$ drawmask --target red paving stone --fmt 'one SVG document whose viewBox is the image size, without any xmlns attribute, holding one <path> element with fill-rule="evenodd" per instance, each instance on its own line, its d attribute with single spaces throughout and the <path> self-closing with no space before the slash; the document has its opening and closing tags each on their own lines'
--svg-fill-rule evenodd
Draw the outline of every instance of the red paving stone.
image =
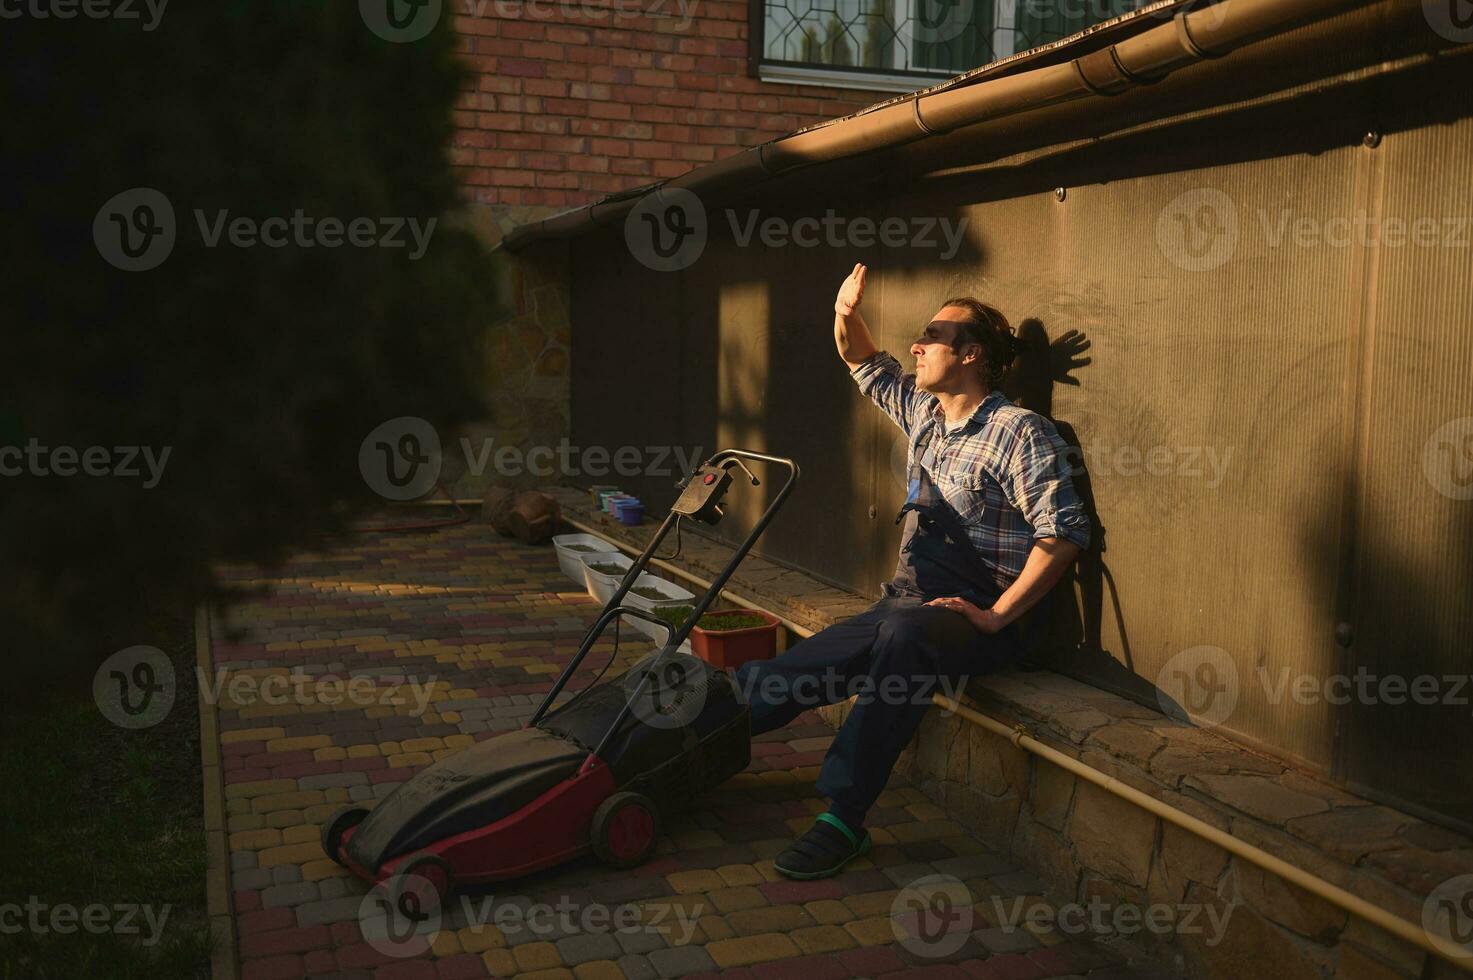
<svg viewBox="0 0 1473 980">
<path fill-rule="evenodd" d="M 356 912 L 367 887 L 320 853 L 318 827 L 334 810 L 355 800 L 367 807 L 420 768 L 522 723 L 573 655 L 599 609 L 580 587 L 563 577 L 551 546 L 527 547 L 474 524 L 418 535 L 370 535 L 322 553 L 299 555 L 270 577 L 233 569 L 234 584 L 268 589 L 212 624 L 213 684 L 221 682 L 218 712 L 239 953 L 245 980 L 340 973 L 384 980 L 455 980 L 605 962 L 599 969 L 651 975 L 657 970 L 718 974 L 731 980 L 831 980 L 851 976 L 990 977 L 1027 980 L 1062 966 L 1113 962 L 1110 955 L 1053 949 L 936 964 L 874 931 L 901 884 L 936 871 L 929 864 L 987 851 L 968 830 L 924 810 L 925 797 L 897 776 L 878 802 L 870 828 L 875 847 L 834 880 L 793 883 L 774 872 L 771 859 L 824 808 L 812 787 L 831 731 L 813 712 L 754 741 L 752 765 L 683 813 L 669 815 L 654 859 L 632 872 L 611 871 L 589 857 L 520 881 L 468 892 L 471 899 L 505 911 L 535 902 L 586 909 L 597 902 L 637 909 L 641 927 L 623 934 L 502 930 L 499 918 L 474 928 L 453 899 L 428 952 L 402 958 L 403 948 L 367 942 Z M 783 927 L 735 933 L 727 917 L 763 906 L 785 906 Z M 574 675 L 570 690 L 589 684 L 613 650 L 610 630 Z M 610 678 L 650 651 L 650 645 L 626 630 Z M 693 924 L 688 948 L 654 923 L 677 924 L 683 911 Z M 789 934 L 799 933 L 823 945 L 820 952 L 795 956 Z M 350 677 L 357 697 L 344 700 L 342 682 Z M 720 962 L 750 964 L 722 971 Z"/>
</svg>

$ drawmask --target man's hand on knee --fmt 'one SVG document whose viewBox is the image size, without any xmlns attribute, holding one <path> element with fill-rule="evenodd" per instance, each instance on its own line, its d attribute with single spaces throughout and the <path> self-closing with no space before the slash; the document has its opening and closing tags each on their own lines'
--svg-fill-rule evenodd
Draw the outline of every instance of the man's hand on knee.
<svg viewBox="0 0 1473 980">
<path fill-rule="evenodd" d="M 983 609 L 960 597 L 944 597 L 928 601 L 925 605 L 951 610 L 964 616 L 980 632 L 988 634 L 997 633 L 1007 625 L 1000 616 L 990 609 Z"/>
</svg>

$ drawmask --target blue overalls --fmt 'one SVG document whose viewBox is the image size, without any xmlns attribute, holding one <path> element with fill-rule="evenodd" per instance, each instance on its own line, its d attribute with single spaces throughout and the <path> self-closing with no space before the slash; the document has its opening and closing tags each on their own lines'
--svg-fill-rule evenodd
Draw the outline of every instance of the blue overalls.
<svg viewBox="0 0 1473 980">
<path fill-rule="evenodd" d="M 959 612 L 923 604 L 931 598 L 961 596 L 986 610 L 1000 595 L 987 568 L 963 528 L 962 522 L 932 481 L 923 460 L 934 460 L 932 445 L 911 464 L 908 498 L 895 521 L 906 520 L 895 577 L 882 586 L 882 598 L 863 612 L 799 642 L 773 660 L 748 662 L 737 671 L 738 686 L 750 704 L 753 735 L 784 726 L 806 710 L 859 695 L 824 759 L 816 789 L 832 801 L 831 811 L 851 828 L 857 828 L 885 786 L 895 762 L 920 723 L 942 678 L 956 691 L 968 678 L 1013 666 L 1022 652 L 1012 624 L 996 634 L 982 634 Z"/>
</svg>

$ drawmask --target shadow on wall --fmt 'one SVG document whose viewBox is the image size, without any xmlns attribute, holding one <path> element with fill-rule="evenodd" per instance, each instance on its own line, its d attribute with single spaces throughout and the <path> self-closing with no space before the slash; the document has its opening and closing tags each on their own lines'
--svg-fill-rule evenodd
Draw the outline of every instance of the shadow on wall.
<svg viewBox="0 0 1473 980">
<path fill-rule="evenodd" d="M 1053 422 L 1066 447 L 1071 476 L 1091 524 L 1091 544 L 1050 593 L 1020 621 L 1029 666 L 1092 678 L 1094 684 L 1101 676 L 1109 678 L 1115 690 L 1150 704 L 1155 702 L 1156 687 L 1136 674 L 1116 583 L 1104 559 L 1107 548 L 1107 532 L 1085 462 L 1081 440 L 1073 424 L 1053 414 L 1055 385 L 1081 385 L 1074 373 L 1092 363 L 1086 354 L 1092 343 L 1082 331 L 1071 329 L 1051 339 L 1043 321 L 1028 317 L 1015 329 L 1022 348 L 1002 384 L 1004 393 L 1015 404 L 1038 413 Z M 1102 637 L 1103 603 L 1110 600 L 1119 630 L 1121 660 L 1106 651 Z"/>
</svg>

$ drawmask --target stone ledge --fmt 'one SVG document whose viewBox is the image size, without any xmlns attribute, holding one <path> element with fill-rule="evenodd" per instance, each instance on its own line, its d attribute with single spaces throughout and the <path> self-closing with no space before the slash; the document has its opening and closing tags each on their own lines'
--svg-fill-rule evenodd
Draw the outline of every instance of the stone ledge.
<svg viewBox="0 0 1473 980">
<path fill-rule="evenodd" d="M 1452 977 L 1454 968 L 1195 836 L 949 713 L 938 710 L 928 717 L 898 765 L 951 814 L 1010 848 L 1052 879 L 1052 892 L 1069 901 L 1221 904 L 1224 889 L 1241 905 L 1234 932 L 1218 946 L 1183 936 L 1167 937 L 1158 953 L 1192 976 L 1233 976 L 1244 957 L 1267 958 L 1275 964 L 1262 975 L 1293 977 Z M 970 705 L 1008 724 L 1021 724 L 1045 744 L 1417 924 L 1429 892 L 1452 877 L 1473 873 L 1473 839 L 1346 792 L 1315 776 L 1207 730 L 1185 724 L 1140 704 L 1050 671 L 1018 670 L 972 679 L 965 695 Z M 865 609 L 873 600 L 832 586 L 794 569 L 751 554 L 728 582 L 729 588 L 814 631 Z M 593 510 L 582 491 L 561 487 L 552 491 L 567 514 L 619 541 L 643 548 L 656 526 L 626 527 Z M 730 557 L 732 547 L 687 527 L 679 567 L 711 580 Z M 828 724 L 841 725 L 850 705 L 843 703 L 819 709 Z"/>
<path fill-rule="evenodd" d="M 731 591 L 766 606 L 770 611 L 815 632 L 839 620 L 859 613 L 875 600 L 825 583 L 810 575 L 750 552 L 726 585 Z M 556 486 L 538 488 L 556 498 L 564 516 L 596 528 L 603 536 L 643 550 L 659 526 L 653 522 L 629 527 L 592 508 L 585 490 Z M 733 554 L 733 546 L 712 536 L 706 529 L 689 521 L 681 523 L 681 556 L 669 563 L 709 581 L 714 580 Z M 674 549 L 674 531 L 662 542 L 661 551 L 668 553 Z"/>
</svg>

